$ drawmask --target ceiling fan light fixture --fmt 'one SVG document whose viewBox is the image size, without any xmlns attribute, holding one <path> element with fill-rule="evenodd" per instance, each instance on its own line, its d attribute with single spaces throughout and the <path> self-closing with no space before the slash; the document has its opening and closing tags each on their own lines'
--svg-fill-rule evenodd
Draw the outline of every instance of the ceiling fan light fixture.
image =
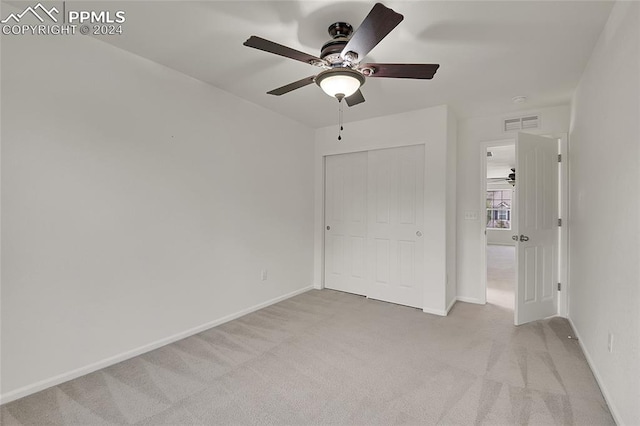
<svg viewBox="0 0 640 426">
<path fill-rule="evenodd" d="M 348 97 L 355 93 L 365 82 L 365 77 L 360 73 L 350 68 L 342 67 L 326 70 L 317 75 L 315 81 L 327 95 L 340 99 L 344 97 Z"/>
</svg>

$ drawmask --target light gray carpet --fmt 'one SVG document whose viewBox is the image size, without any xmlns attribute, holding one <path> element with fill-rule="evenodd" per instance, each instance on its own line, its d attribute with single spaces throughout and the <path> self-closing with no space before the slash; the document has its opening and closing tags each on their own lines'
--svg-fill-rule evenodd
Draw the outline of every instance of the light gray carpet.
<svg viewBox="0 0 640 426">
<path fill-rule="evenodd" d="M 554 318 L 514 328 L 512 311 L 496 305 L 456 304 L 449 317 L 438 317 L 413 309 L 328 290 L 314 290 L 154 351 L 2 406 L 2 425 L 79 424 L 146 424 L 150 425 L 227 424 L 482 424 L 551 424 L 602 425 L 615 424 L 577 342 L 566 339 L 572 333 L 566 319 Z"/>
</svg>

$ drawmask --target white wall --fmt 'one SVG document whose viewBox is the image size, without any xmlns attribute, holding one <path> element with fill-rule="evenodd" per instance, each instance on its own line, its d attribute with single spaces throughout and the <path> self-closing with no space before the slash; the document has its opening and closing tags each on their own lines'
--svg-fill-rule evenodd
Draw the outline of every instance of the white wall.
<svg viewBox="0 0 640 426">
<path fill-rule="evenodd" d="M 75 36 L 3 36 L 2 41 L 2 390 L 3 402 L 103 365 L 177 335 L 310 287 L 313 279 L 313 130 L 193 79 L 89 37 Z M 261 269 L 268 268 L 268 281 L 260 281 Z"/>
<path fill-rule="evenodd" d="M 516 132 L 502 132 L 502 121 L 508 115 L 495 115 L 497 116 L 477 117 L 460 120 L 458 128 L 457 179 L 457 209 L 459 213 L 457 219 L 457 287 L 458 299 L 470 302 L 483 303 L 485 298 L 484 289 L 481 282 L 481 274 L 486 274 L 481 265 L 481 236 L 484 231 L 485 206 L 483 202 L 482 183 L 481 161 L 484 161 L 483 143 L 515 138 Z M 531 113 L 539 113 L 541 118 L 541 127 L 529 133 L 544 134 L 568 133 L 570 113 L 569 106 L 557 106 L 521 112 L 521 116 Z M 478 220 L 465 220 L 465 212 L 478 212 Z"/>
<path fill-rule="evenodd" d="M 640 425 L 640 201 L 640 30 L 640 4 L 636 2 L 617 2 L 595 48 L 574 95 L 569 143 L 570 183 L 569 249 L 570 253 L 570 307 L 569 314 L 592 367 L 618 424 Z M 614 334 L 613 353 L 608 352 L 608 333 Z"/>
<path fill-rule="evenodd" d="M 455 143 L 455 135 L 450 134 L 450 127 L 455 127 L 455 119 L 446 105 L 432 108 L 345 124 L 341 142 L 337 140 L 337 125 L 318 129 L 315 138 L 315 227 L 314 286 L 322 289 L 324 220 L 323 215 L 324 179 L 323 158 L 327 155 L 420 144 L 425 144 L 425 224 L 443 224 L 444 226 L 425 226 L 423 233 L 425 244 L 425 266 L 424 311 L 441 315 L 446 314 L 447 303 L 446 292 L 447 265 L 455 264 L 455 259 L 449 258 L 456 248 L 450 249 L 455 240 L 449 231 L 448 222 L 455 219 L 455 211 L 448 210 L 456 207 L 451 202 L 447 203 L 447 195 L 455 191 L 455 181 L 450 183 L 451 176 L 447 172 L 447 164 L 456 160 L 450 158 L 456 151 L 450 146 Z M 348 116 L 348 109 L 344 114 Z"/>
</svg>

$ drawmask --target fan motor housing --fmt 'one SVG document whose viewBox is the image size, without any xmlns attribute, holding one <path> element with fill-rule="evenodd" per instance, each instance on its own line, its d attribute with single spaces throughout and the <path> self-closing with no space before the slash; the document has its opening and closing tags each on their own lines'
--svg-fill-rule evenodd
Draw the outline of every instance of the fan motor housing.
<svg viewBox="0 0 640 426">
<path fill-rule="evenodd" d="M 325 43 L 322 47 L 320 57 L 328 62 L 332 65 L 342 63 L 342 59 L 340 55 L 349 40 L 349 38 L 353 32 L 353 28 L 349 23 L 343 22 L 335 22 L 328 27 L 328 32 L 332 39 Z"/>
<path fill-rule="evenodd" d="M 353 31 L 353 27 L 349 23 L 343 22 L 336 22 L 328 27 L 328 32 L 330 36 L 334 39 L 341 37 L 347 38 L 351 35 Z"/>
<path fill-rule="evenodd" d="M 333 64 L 334 63 L 341 62 L 340 54 L 344 48 L 348 41 L 348 39 L 344 38 L 340 38 L 338 39 L 330 40 L 322 46 L 320 57 L 325 60 Z"/>
</svg>

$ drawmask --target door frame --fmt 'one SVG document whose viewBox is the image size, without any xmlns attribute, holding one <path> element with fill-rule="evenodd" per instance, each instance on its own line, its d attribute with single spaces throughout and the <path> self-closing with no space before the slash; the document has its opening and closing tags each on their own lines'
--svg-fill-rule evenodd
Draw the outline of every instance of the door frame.
<svg viewBox="0 0 640 426">
<path fill-rule="evenodd" d="M 559 229 L 558 260 L 558 278 L 563 287 L 558 295 L 558 316 L 567 317 L 569 304 L 568 291 L 570 286 L 568 272 L 568 223 L 568 192 L 569 184 L 568 138 L 567 133 L 558 133 L 550 134 L 544 133 L 538 135 L 559 140 L 559 151 L 562 157 L 560 168 L 559 189 L 559 201 L 560 209 L 559 216 L 562 220 L 562 225 Z M 512 138 L 486 141 L 481 143 L 480 162 L 480 187 L 479 212 L 483 213 L 486 209 L 486 193 L 487 189 L 486 168 L 486 150 L 492 147 L 513 145 L 515 148 L 516 138 Z M 487 243 L 486 228 L 484 222 L 484 214 L 479 214 L 480 224 L 480 284 L 482 295 L 480 300 L 482 304 L 486 304 L 487 280 L 487 256 L 486 249 Z M 514 293 L 514 304 L 515 302 L 515 291 Z"/>
</svg>

